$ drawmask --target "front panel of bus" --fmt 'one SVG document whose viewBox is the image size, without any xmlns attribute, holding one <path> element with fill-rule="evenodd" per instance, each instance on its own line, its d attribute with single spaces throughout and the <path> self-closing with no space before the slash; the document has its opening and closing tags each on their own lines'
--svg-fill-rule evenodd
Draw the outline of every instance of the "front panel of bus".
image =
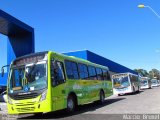
<svg viewBox="0 0 160 120">
<path fill-rule="evenodd" d="M 50 91 L 48 90 L 50 85 L 49 83 L 48 85 L 48 54 L 46 53 L 42 53 L 44 54 L 37 54 L 18 59 L 14 61 L 11 65 L 10 72 L 8 80 L 8 87 L 7 91 L 8 97 L 8 110 L 9 114 L 32 113 L 39 112 L 47 112 L 51 110 L 50 103 L 51 105 L 50 96 Z"/>
<path fill-rule="evenodd" d="M 150 87 L 150 82 L 148 78 L 141 78 L 141 89 L 151 88 Z"/>
<path fill-rule="evenodd" d="M 152 83 L 152 87 L 156 87 L 160 85 L 158 85 L 158 80 L 157 79 L 152 79 L 151 81 Z"/>
<path fill-rule="evenodd" d="M 130 83 L 131 85 L 130 80 L 128 74 L 117 74 L 112 76 L 113 88 L 113 93 L 116 94 L 121 94 L 130 93 L 131 91 L 131 87 Z"/>
</svg>

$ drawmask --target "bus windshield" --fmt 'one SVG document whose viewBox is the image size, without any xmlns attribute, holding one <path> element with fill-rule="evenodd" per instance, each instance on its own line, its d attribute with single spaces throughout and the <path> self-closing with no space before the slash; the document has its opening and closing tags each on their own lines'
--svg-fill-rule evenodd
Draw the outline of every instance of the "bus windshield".
<svg viewBox="0 0 160 120">
<path fill-rule="evenodd" d="M 115 88 L 117 88 L 128 87 L 129 85 L 129 83 L 128 76 L 119 76 L 121 77 L 113 78 L 113 83 Z"/>
<path fill-rule="evenodd" d="M 153 79 L 152 82 L 152 84 L 157 84 L 157 80 L 155 79 Z"/>
<path fill-rule="evenodd" d="M 146 80 L 142 80 L 141 83 L 141 85 L 147 85 L 148 83 L 148 81 Z"/>
<path fill-rule="evenodd" d="M 8 92 L 10 93 L 23 92 L 31 91 L 43 89 L 47 87 L 47 68 L 46 61 L 40 61 L 42 62 L 38 62 L 34 64 L 35 63 L 30 64 L 17 67 L 16 66 L 12 68 L 11 69 L 10 76 L 10 80 Z"/>
</svg>

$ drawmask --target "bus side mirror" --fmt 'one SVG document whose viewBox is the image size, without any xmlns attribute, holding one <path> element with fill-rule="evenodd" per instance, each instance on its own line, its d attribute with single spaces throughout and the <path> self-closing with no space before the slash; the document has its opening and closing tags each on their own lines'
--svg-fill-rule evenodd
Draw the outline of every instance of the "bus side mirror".
<svg viewBox="0 0 160 120">
<path fill-rule="evenodd" d="M 2 66 L 1 71 L 1 75 L 3 78 L 4 74 L 4 68 Z"/>
</svg>

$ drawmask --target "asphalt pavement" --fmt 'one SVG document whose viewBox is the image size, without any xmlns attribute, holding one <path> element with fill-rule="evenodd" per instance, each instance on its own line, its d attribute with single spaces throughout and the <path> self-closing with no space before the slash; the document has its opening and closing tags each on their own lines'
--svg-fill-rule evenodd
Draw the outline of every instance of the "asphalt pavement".
<svg viewBox="0 0 160 120">
<path fill-rule="evenodd" d="M 118 96 L 114 95 L 106 99 L 105 103 L 102 105 L 96 104 L 98 103 L 93 103 L 81 106 L 78 107 L 76 112 L 75 112 L 72 114 L 68 114 L 63 110 L 56 112 L 46 113 L 40 116 L 31 114 L 14 116 L 13 115 L 11 116 L 7 115 L 7 108 L 5 103 L 0 103 L 0 107 L 2 110 L 0 111 L 1 117 L 2 115 L 4 120 L 5 118 L 10 119 L 8 118 L 17 119 L 43 119 L 53 119 L 72 120 L 115 120 L 139 119 L 137 120 L 147 118 L 147 120 L 150 118 L 144 117 L 144 115 L 149 115 L 153 114 L 156 115 L 160 114 L 160 87 L 156 87 L 152 89 L 141 90 L 139 93 L 131 94 L 129 94 L 121 96 Z M 155 116 L 156 117 L 160 120 L 160 116 Z M 130 116 L 125 116 L 127 115 L 132 115 Z M 153 117 L 155 117 L 154 116 L 150 116 Z"/>
</svg>

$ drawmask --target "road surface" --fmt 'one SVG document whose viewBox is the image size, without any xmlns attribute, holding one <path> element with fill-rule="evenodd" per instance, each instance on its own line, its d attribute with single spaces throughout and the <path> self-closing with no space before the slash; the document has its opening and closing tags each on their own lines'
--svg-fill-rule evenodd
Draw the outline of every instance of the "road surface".
<svg viewBox="0 0 160 120">
<path fill-rule="evenodd" d="M 7 113 L 7 108 L 5 103 L 0 103 L 0 108 L 2 109 L 0 112 L 0 114 L 3 114 L 3 117 L 13 118 L 26 119 L 51 119 L 74 120 L 79 120 L 77 119 L 86 120 L 99 120 L 97 119 L 104 120 L 114 120 L 119 119 L 117 120 L 124 119 L 122 120 L 127 119 L 125 115 L 132 114 L 131 118 L 136 119 L 136 118 L 139 119 L 139 118 L 140 117 L 135 115 L 141 114 L 145 115 L 146 114 L 160 114 L 160 87 L 154 87 L 156 88 L 143 90 L 140 93 L 124 95 L 122 96 L 116 96 L 114 95 L 106 99 L 105 103 L 102 105 L 96 104 L 98 103 L 93 103 L 81 106 L 78 107 L 77 111 L 73 114 L 67 114 L 64 110 L 56 112 L 48 113 L 44 114 L 41 116 L 36 116 L 32 114 L 24 115 L 12 116 L 8 116 Z M 142 116 L 140 116 L 141 118 L 142 120 Z M 160 120 L 160 115 L 159 118 Z"/>
</svg>

